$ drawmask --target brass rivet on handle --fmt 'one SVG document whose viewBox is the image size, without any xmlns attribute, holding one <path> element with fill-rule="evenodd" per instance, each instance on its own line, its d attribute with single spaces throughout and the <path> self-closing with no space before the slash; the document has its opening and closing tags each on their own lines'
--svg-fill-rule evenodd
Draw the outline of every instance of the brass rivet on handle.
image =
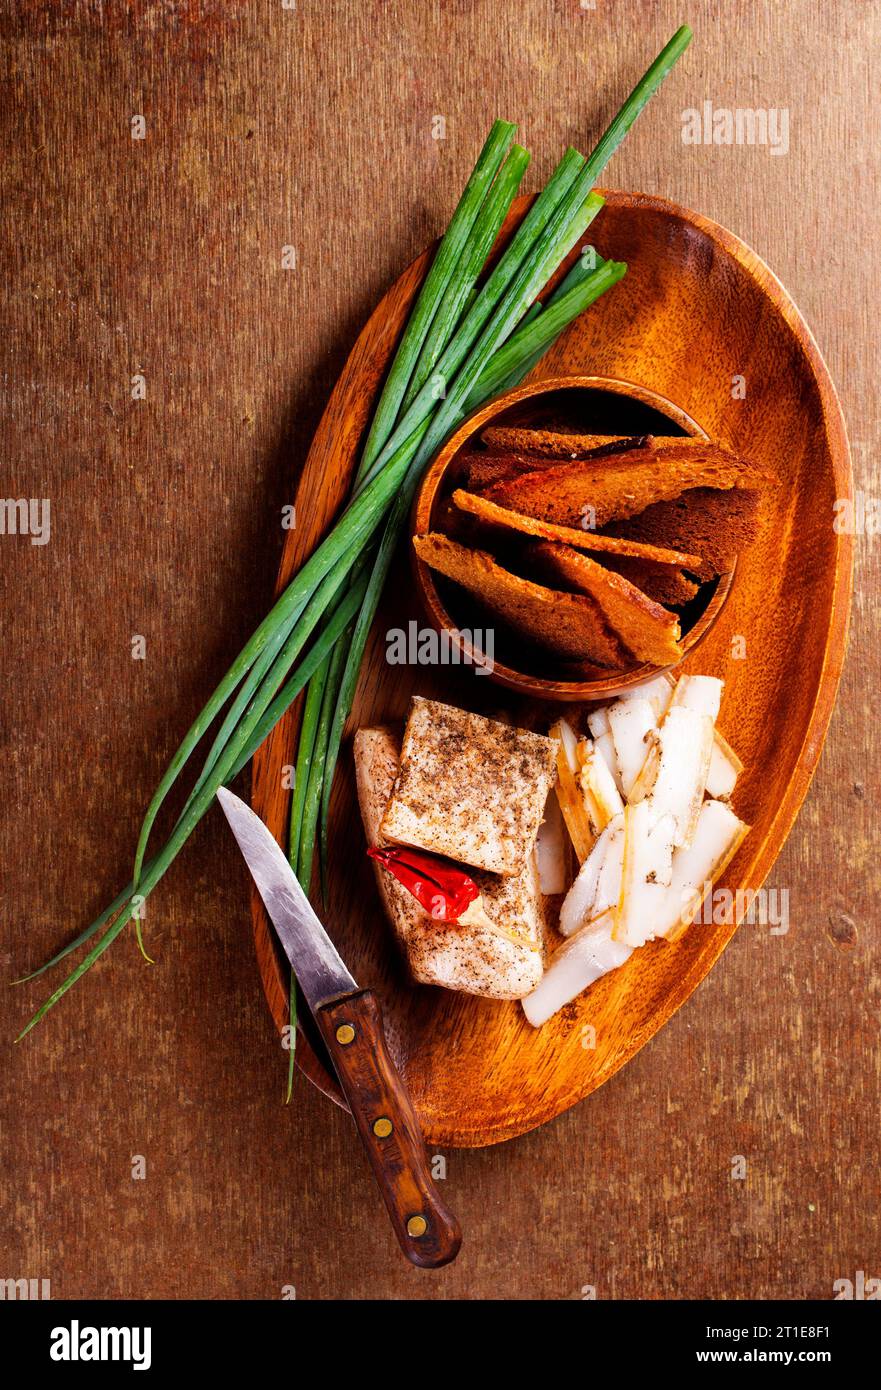
<svg viewBox="0 0 881 1390">
<path fill-rule="evenodd" d="M 355 1030 L 351 1024 L 346 1023 L 339 1026 L 336 1030 L 336 1039 L 342 1045 L 348 1045 L 355 1039 Z"/>
<path fill-rule="evenodd" d="M 418 1238 L 424 1235 L 427 1230 L 427 1222 L 423 1215 L 418 1215 L 409 1218 L 407 1222 L 407 1232 L 411 1237 Z"/>
<path fill-rule="evenodd" d="M 373 1123 L 373 1131 L 376 1136 L 380 1138 L 387 1138 L 392 1132 L 393 1126 L 391 1121 L 386 1117 L 380 1117 Z"/>
</svg>

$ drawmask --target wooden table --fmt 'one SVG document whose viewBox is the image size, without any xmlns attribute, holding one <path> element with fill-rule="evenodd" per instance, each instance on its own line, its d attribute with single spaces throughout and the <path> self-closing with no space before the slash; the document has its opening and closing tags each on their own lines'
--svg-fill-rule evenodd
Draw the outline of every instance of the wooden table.
<svg viewBox="0 0 881 1390">
<path fill-rule="evenodd" d="M 327 396 L 358 329 L 385 286 L 443 225 L 492 116 L 519 119 L 539 185 L 567 140 L 586 147 L 639 71 L 685 17 L 697 30 L 693 48 L 609 169 L 610 185 L 663 193 L 728 225 L 768 260 L 808 317 L 843 396 L 861 492 L 878 494 L 878 171 L 874 136 L 881 12 L 878 2 L 675 3 L 404 3 L 125 4 L 23 4 L 5 20 L 7 191 L 2 243 L 13 278 L 3 334 L 4 495 L 51 499 L 50 543 L 0 535 L 4 597 L 3 975 L 20 974 L 85 924 L 127 877 L 140 812 L 179 737 L 267 606 L 283 537 L 281 514 Z M 446 1193 L 467 1234 L 459 1262 L 434 1276 L 407 1267 L 397 1253 L 348 1119 L 300 1080 L 290 1109 L 282 1104 L 285 1065 L 256 979 L 244 872 L 218 816 L 210 817 L 147 906 L 148 967 L 128 933 L 25 1043 L 5 1050 L 3 1277 L 49 1277 L 54 1297 L 280 1298 L 290 1285 L 302 1299 L 417 1298 L 658 1298 L 831 1297 L 833 1280 L 878 1269 L 878 856 L 878 544 L 861 535 L 850 656 L 821 770 L 768 886 L 789 890 L 791 931 L 744 927 L 698 993 L 624 1071 L 582 1105 L 526 1138 L 490 1150 L 446 1153 Z M 788 108 L 790 149 L 684 145 L 682 111 L 703 106 Z M 4 1043 L 48 990 L 44 980 L 2 994 Z"/>
</svg>

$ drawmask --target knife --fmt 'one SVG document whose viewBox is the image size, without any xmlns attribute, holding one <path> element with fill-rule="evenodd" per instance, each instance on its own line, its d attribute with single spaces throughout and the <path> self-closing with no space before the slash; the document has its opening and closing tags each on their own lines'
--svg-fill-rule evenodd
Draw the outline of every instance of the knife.
<svg viewBox="0 0 881 1390">
<path fill-rule="evenodd" d="M 455 1259 L 462 1241 L 458 1224 L 442 1201 L 431 1175 L 421 1129 L 413 1105 L 387 1048 L 379 1003 L 372 991 L 359 989 L 313 910 L 286 857 L 264 822 L 238 797 L 221 786 L 217 796 L 305 998 L 325 1041 L 403 1252 L 412 1263 L 425 1268 L 437 1268 Z"/>
</svg>

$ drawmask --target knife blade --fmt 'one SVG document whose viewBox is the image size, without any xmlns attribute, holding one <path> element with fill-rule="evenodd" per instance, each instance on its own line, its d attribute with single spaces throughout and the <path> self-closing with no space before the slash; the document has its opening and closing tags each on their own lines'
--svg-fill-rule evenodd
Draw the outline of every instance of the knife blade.
<svg viewBox="0 0 881 1390">
<path fill-rule="evenodd" d="M 401 1248 L 411 1262 L 422 1267 L 435 1268 L 454 1260 L 462 1241 L 458 1224 L 442 1201 L 432 1177 L 418 1117 L 387 1047 L 379 1002 L 370 990 L 360 990 L 311 906 L 284 853 L 265 824 L 248 805 L 223 787 L 216 794 L 305 998 L 320 1029 L 377 1180 Z"/>
<path fill-rule="evenodd" d="M 358 985 L 344 964 L 311 906 L 284 853 L 264 823 L 246 803 L 222 786 L 217 796 L 288 959 L 295 971 L 299 987 L 313 1013 L 332 998 L 357 991 Z"/>
</svg>

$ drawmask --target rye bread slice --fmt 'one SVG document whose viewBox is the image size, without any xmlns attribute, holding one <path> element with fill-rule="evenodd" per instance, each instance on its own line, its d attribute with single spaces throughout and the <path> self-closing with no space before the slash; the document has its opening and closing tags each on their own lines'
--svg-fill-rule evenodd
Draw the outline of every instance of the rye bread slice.
<svg viewBox="0 0 881 1390">
<path fill-rule="evenodd" d="M 627 579 L 645 594 L 663 604 L 678 607 L 684 606 L 697 594 L 700 582 L 691 578 L 680 568 L 627 554 L 615 554 L 603 552 L 599 559 L 604 566 Z"/>
<path fill-rule="evenodd" d="M 628 519 L 615 520 L 605 528 L 605 533 L 621 538 L 672 547 L 687 545 L 702 555 L 702 564 L 693 571 L 703 581 L 731 570 L 738 554 L 755 540 L 760 524 L 761 494 L 757 489 L 740 488 L 724 491 L 708 488 L 696 488 L 685 492 L 678 498 L 653 504 Z"/>
<path fill-rule="evenodd" d="M 483 431 L 481 439 L 489 452 L 496 455 L 510 453 L 555 459 L 578 458 L 613 444 L 622 445 L 629 443 L 634 447 L 640 447 L 640 441 L 649 436 L 585 434 L 572 432 L 499 426 L 492 426 Z"/>
<path fill-rule="evenodd" d="M 490 527 L 497 527 L 545 540 L 571 545 L 579 550 L 605 552 L 620 556 L 628 556 L 648 561 L 658 567 L 683 567 L 693 570 L 702 563 L 701 557 L 691 552 L 679 551 L 596 533 L 585 529 L 556 525 L 506 509 L 484 497 L 457 489 L 451 498 L 454 506 Z M 444 507 L 441 518 L 455 527 L 455 512 Z"/>
<path fill-rule="evenodd" d="M 676 663 L 682 656 L 679 621 L 675 614 L 654 601 L 625 578 L 604 567 L 589 556 L 564 545 L 540 540 L 530 548 L 530 555 L 535 557 L 537 573 L 550 581 L 589 595 L 594 599 L 609 625 L 638 660 L 662 666 Z"/>
<path fill-rule="evenodd" d="M 502 452 L 466 451 L 456 460 L 459 478 L 470 492 L 483 492 L 494 484 L 546 469 L 551 461 L 542 455 L 516 450 Z M 598 460 L 644 448 L 651 442 L 651 436 L 593 437 L 600 442 L 581 455 L 566 455 L 566 462 L 572 462 L 575 457 Z"/>
<path fill-rule="evenodd" d="M 459 479 L 465 489 L 472 493 L 480 492 L 496 483 L 516 477 L 523 473 L 544 468 L 547 462 L 539 457 L 530 457 L 509 453 L 498 456 L 482 452 L 463 455 L 458 461 Z"/>
<path fill-rule="evenodd" d="M 587 517 L 596 528 L 637 514 L 653 503 L 675 499 L 688 490 L 701 487 L 727 490 L 737 487 L 759 487 L 769 479 L 749 463 L 720 446 L 706 441 L 655 448 L 642 448 L 601 458 L 563 462 L 498 482 L 484 490 L 488 499 L 508 508 L 553 523 L 580 527 Z M 669 548 L 700 550 L 698 543 Z"/>
<path fill-rule="evenodd" d="M 630 653 L 608 624 L 594 599 L 587 595 L 561 592 L 523 578 L 504 568 L 487 552 L 465 547 L 438 532 L 413 538 L 414 549 L 424 563 L 466 588 L 507 626 L 538 645 L 570 660 L 591 662 L 612 669 L 620 669 L 632 663 Z"/>
</svg>

